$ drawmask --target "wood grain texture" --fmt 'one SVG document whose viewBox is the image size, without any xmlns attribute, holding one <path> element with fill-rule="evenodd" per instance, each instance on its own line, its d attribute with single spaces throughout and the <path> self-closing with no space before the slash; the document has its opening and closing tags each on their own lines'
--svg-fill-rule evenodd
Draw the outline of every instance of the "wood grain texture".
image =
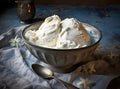
<svg viewBox="0 0 120 89">
<path fill-rule="evenodd" d="M 35 0 L 36 3 L 43 4 L 76 4 L 89 5 L 111 5 L 120 4 L 120 0 Z"/>
</svg>

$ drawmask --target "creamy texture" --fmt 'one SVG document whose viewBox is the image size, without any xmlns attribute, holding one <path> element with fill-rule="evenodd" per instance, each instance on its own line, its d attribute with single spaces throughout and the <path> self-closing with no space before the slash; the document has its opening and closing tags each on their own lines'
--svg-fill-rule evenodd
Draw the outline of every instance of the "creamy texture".
<svg viewBox="0 0 120 89">
<path fill-rule="evenodd" d="M 45 20 L 41 25 L 37 31 L 31 31 L 31 30 L 27 32 L 26 32 L 25 36 L 27 37 L 25 38 L 28 38 L 30 42 L 39 46 L 50 47 L 55 47 L 56 46 L 56 42 L 58 37 L 58 35 L 60 31 L 60 24 L 61 20 L 57 15 L 53 15 L 53 16 L 46 18 Z M 35 39 L 37 40 L 34 40 Z"/>
<path fill-rule="evenodd" d="M 45 20 L 41 25 L 37 31 L 31 30 L 27 31 L 25 35 L 25 36 L 30 42 L 39 46 L 48 47 L 48 48 L 65 49 L 70 49 L 84 47 L 90 45 L 91 39 L 90 41 L 90 37 L 88 33 L 84 27 L 81 22 L 80 22 L 74 18 L 67 18 L 63 20 L 61 20 L 59 16 L 55 15 L 54 15 L 52 16 L 51 16 L 45 19 Z"/>
<path fill-rule="evenodd" d="M 61 24 L 62 28 L 58 38 L 57 45 L 58 48 L 68 48 L 66 49 L 73 48 L 77 48 L 86 46 L 90 44 L 90 36 L 89 35 L 83 26 L 82 23 L 81 23 L 77 20 L 73 18 L 68 18 L 64 20 L 61 22 Z"/>
</svg>

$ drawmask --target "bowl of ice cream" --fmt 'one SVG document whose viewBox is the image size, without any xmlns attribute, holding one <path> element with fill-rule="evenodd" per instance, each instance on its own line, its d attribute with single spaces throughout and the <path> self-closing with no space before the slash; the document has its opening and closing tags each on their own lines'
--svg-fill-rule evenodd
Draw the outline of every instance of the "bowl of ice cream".
<svg viewBox="0 0 120 89">
<path fill-rule="evenodd" d="M 45 63 L 47 67 L 51 68 L 53 71 L 60 72 L 69 72 L 73 70 L 79 65 L 83 64 L 91 60 L 89 57 L 93 55 L 96 49 L 97 48 L 102 37 L 101 33 L 98 29 L 91 25 L 86 23 L 81 22 L 74 18 L 67 18 L 63 20 L 61 20 L 59 16 L 55 15 L 48 17 L 44 20 L 46 21 L 40 21 L 32 24 L 26 27 L 22 32 L 22 37 L 27 48 L 28 48 L 32 55 L 33 55 L 39 60 Z"/>
</svg>

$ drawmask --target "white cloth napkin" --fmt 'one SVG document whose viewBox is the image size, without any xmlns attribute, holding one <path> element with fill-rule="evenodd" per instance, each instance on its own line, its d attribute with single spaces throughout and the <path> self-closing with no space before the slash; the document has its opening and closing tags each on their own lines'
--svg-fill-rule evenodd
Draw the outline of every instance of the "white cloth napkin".
<svg viewBox="0 0 120 89">
<path fill-rule="evenodd" d="M 31 54 L 24 45 L 20 45 L 22 46 L 19 48 L 10 46 L 10 40 L 16 36 L 21 37 L 21 31 L 27 26 L 22 26 L 18 27 L 15 27 L 9 30 L 9 31 L 5 33 L 0 36 L 0 69 L 0 89 L 64 89 L 64 87 L 53 79 L 51 80 L 46 80 L 42 78 L 37 76 L 32 70 L 31 68 L 31 64 L 36 63 L 40 63 L 40 61 L 39 61 L 32 55 Z M 106 89 L 107 86 L 111 79 L 113 79 L 113 77 L 112 76 L 96 75 L 89 75 L 91 76 L 87 76 L 87 78 L 96 82 L 96 85 L 91 88 L 93 89 Z M 71 73 L 64 74 L 60 73 L 56 73 L 57 76 L 61 79 L 68 82 L 71 76 Z M 73 85 L 77 86 L 77 84 L 80 80 L 81 76 L 80 76 L 75 80 L 73 81 Z"/>
</svg>

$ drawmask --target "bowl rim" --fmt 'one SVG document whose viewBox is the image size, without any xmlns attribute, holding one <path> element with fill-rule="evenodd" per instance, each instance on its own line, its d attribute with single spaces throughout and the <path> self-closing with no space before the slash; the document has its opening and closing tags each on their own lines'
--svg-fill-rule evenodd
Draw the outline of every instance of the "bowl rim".
<svg viewBox="0 0 120 89">
<path fill-rule="evenodd" d="M 32 43 L 27 40 L 26 39 L 24 35 L 26 30 L 26 29 L 35 24 L 40 22 L 44 22 L 42 21 L 39 21 L 35 22 L 27 26 L 23 29 L 21 34 L 22 38 L 24 41 L 24 43 L 30 44 L 29 45 L 39 49 L 39 48 L 42 49 L 50 50 L 57 51 L 70 51 L 77 50 L 81 50 L 92 47 L 93 46 L 99 43 L 102 38 L 102 34 L 101 30 L 100 30 L 95 26 L 88 23 L 84 23 L 87 24 L 95 28 L 95 30 L 97 30 L 98 31 L 100 36 L 98 40 L 94 43 L 90 45 L 83 47 L 78 48 L 66 49 L 60 49 L 47 47 L 42 46 L 38 46 Z M 80 22 L 83 23 L 85 22 Z"/>
</svg>

